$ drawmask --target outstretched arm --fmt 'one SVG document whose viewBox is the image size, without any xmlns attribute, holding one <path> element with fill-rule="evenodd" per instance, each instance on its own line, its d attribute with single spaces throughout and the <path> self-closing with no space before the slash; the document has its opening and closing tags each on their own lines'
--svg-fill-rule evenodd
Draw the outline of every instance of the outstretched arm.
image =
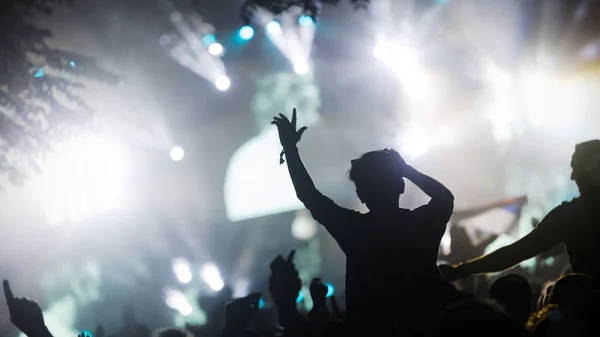
<svg viewBox="0 0 600 337">
<path fill-rule="evenodd" d="M 514 199 L 505 200 L 487 205 L 477 208 L 473 209 L 458 211 L 455 210 L 452 216 L 452 222 L 455 223 L 459 222 L 462 220 L 474 217 L 482 214 L 488 211 L 496 208 L 510 205 L 516 202 L 519 202 L 523 204 L 527 203 L 527 196 L 523 196 L 518 198 Z"/>
<path fill-rule="evenodd" d="M 274 118 L 273 124 L 277 126 L 281 143 L 284 149 L 286 159 L 291 179 L 298 197 L 316 220 L 328 228 L 332 235 L 336 236 L 337 232 L 334 228 L 345 222 L 343 217 L 350 216 L 354 213 L 337 205 L 330 199 L 326 197 L 318 191 L 314 184 L 301 159 L 296 145 L 300 139 L 302 134 L 307 128 L 303 127 L 296 131 L 296 110 L 294 110 L 291 122 L 283 113 Z M 334 234 L 331 230 L 336 231 Z"/>
<path fill-rule="evenodd" d="M 528 259 L 538 255 L 558 244 L 564 241 L 566 234 L 564 222 L 565 218 L 560 206 L 554 210 L 530 233 L 516 242 L 508 246 L 499 249 L 487 255 L 456 266 L 451 274 L 455 274 L 456 278 L 460 278 L 476 274 L 499 272 L 510 268 Z"/>
</svg>

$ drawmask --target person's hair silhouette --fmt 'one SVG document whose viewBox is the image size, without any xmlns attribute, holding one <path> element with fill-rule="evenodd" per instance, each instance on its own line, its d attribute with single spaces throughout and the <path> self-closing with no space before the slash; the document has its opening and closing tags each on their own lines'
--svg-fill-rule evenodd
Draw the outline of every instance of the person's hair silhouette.
<svg viewBox="0 0 600 337">
<path fill-rule="evenodd" d="M 386 149 L 378 151 L 367 152 L 357 159 L 351 161 L 351 167 L 348 173 L 349 179 L 355 183 L 357 196 L 370 210 L 375 211 L 382 208 L 398 208 L 398 202 L 400 195 L 404 193 L 405 189 L 405 183 L 403 179 L 403 167 L 406 165 L 399 154 L 394 150 L 389 150 Z"/>
</svg>

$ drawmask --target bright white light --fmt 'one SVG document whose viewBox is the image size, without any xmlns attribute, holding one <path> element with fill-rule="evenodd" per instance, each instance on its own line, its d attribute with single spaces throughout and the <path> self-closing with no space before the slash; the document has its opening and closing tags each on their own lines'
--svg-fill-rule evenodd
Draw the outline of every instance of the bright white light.
<svg viewBox="0 0 600 337">
<path fill-rule="evenodd" d="M 183 149 L 181 147 L 177 146 L 175 147 L 173 147 L 170 152 L 170 156 L 173 161 L 181 161 L 184 157 L 185 153 Z"/>
<path fill-rule="evenodd" d="M 200 271 L 200 276 L 208 285 L 213 291 L 219 291 L 224 288 L 224 283 L 221 278 L 219 270 L 217 266 L 211 263 L 210 263 L 203 266 Z"/>
<path fill-rule="evenodd" d="M 280 24 L 276 21 L 271 21 L 266 25 L 266 29 L 267 33 L 273 36 L 278 36 L 282 34 L 282 29 Z"/>
<path fill-rule="evenodd" d="M 554 77 L 548 74 L 540 72 L 535 72 L 523 76 L 521 86 L 521 91 L 523 107 L 527 115 L 534 124 L 539 125 L 549 120 L 556 118 L 556 115 L 561 113 L 560 109 L 563 107 L 565 99 L 565 91 L 560 82 Z"/>
<path fill-rule="evenodd" d="M 401 151 L 401 155 L 410 158 L 416 158 L 421 156 L 425 154 L 429 149 L 431 145 L 431 135 L 426 133 L 425 131 L 419 128 L 413 128 L 399 135 L 399 147 Z"/>
<path fill-rule="evenodd" d="M 186 316 L 188 316 L 192 314 L 193 310 L 192 306 L 188 303 L 187 303 L 178 309 L 181 315 Z"/>
<path fill-rule="evenodd" d="M 88 135 L 58 146 L 55 154 L 48 158 L 43 167 L 43 175 L 32 179 L 32 184 L 39 192 L 42 204 L 45 209 L 47 220 L 50 225 L 56 225 L 69 221 L 79 221 L 91 216 L 123 207 L 126 201 L 126 189 L 129 168 L 127 164 L 128 158 L 121 146 L 114 140 L 94 135 Z"/>
<path fill-rule="evenodd" d="M 220 76 L 222 77 L 217 78 L 215 82 L 215 85 L 217 89 L 221 91 L 225 91 L 229 89 L 231 84 L 231 83 L 229 78 L 225 76 Z"/>
<path fill-rule="evenodd" d="M 304 75 L 308 73 L 310 69 L 310 68 L 307 62 L 303 61 L 298 61 L 294 63 L 294 71 L 299 75 Z"/>
<path fill-rule="evenodd" d="M 166 298 L 166 303 L 169 308 L 179 311 L 180 314 L 184 316 L 188 316 L 193 313 L 193 308 L 183 293 L 177 290 L 165 290 Z"/>
<path fill-rule="evenodd" d="M 214 56 L 219 56 L 223 55 L 224 51 L 224 50 L 223 46 L 219 43 L 216 42 L 209 45 L 208 50 L 209 53 Z"/>
<path fill-rule="evenodd" d="M 379 42 L 373 49 L 373 54 L 375 58 L 381 61 L 382 61 L 386 60 L 389 56 L 390 50 L 390 48 L 388 44 L 384 42 Z"/>
<path fill-rule="evenodd" d="M 183 258 L 177 258 L 172 261 L 172 268 L 176 276 L 181 283 L 185 284 L 189 283 L 192 279 L 192 275 L 189 264 L 187 260 Z"/>
<path fill-rule="evenodd" d="M 308 240 L 312 238 L 316 235 L 317 231 L 317 226 L 314 220 L 305 213 L 300 213 L 293 221 L 291 226 L 291 230 L 293 237 L 299 240 Z"/>
<path fill-rule="evenodd" d="M 252 27 L 248 26 L 243 26 L 239 31 L 239 36 L 244 40 L 251 40 L 254 35 L 254 30 Z"/>
</svg>

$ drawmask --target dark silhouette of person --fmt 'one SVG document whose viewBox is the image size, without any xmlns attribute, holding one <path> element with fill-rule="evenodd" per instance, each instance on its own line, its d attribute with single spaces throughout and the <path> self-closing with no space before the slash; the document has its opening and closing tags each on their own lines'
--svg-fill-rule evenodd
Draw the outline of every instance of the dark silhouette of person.
<svg viewBox="0 0 600 337">
<path fill-rule="evenodd" d="M 296 114 L 295 109 L 291 121 L 282 113 L 272 122 L 278 129 L 289 171 L 297 196 L 311 213 L 314 219 L 323 225 L 336 240 L 347 257 L 346 268 L 346 317 L 351 324 L 359 321 L 363 323 L 378 320 L 389 323 L 398 306 L 407 306 L 401 301 L 409 295 L 417 285 L 427 282 L 443 282 L 437 264 L 439 245 L 453 211 L 454 196 L 444 185 L 406 164 L 399 154 L 393 150 L 370 151 L 352 162 L 348 177 L 355 183 L 357 196 L 368 207 L 369 212 L 365 214 L 341 207 L 318 191 L 303 164 L 296 146 L 306 128 L 296 129 Z M 410 180 L 431 198 L 429 203 L 414 210 L 399 208 L 399 198 L 404 193 L 405 185 L 403 178 Z"/>
<path fill-rule="evenodd" d="M 498 278 L 492 285 L 490 289 L 490 298 L 494 300 L 502 306 L 512 318 L 515 323 L 520 327 L 524 327 L 528 320 L 532 312 L 532 307 L 533 293 L 532 288 L 527 279 L 522 276 L 514 274 L 509 274 Z"/>
<path fill-rule="evenodd" d="M 577 145 L 571 161 L 572 172 L 571 179 L 575 181 L 580 191 L 580 197 L 574 199 L 570 202 L 563 203 L 551 211 L 532 232 L 516 242 L 487 255 L 458 265 L 451 266 L 445 265 L 440 267 L 445 278 L 450 281 L 476 274 L 499 272 L 514 266 L 523 261 L 538 255 L 550 249 L 559 244 L 565 245 L 573 273 L 582 273 L 595 278 L 600 278 L 600 265 L 597 261 L 600 257 L 600 210 L 598 206 L 600 201 L 600 140 L 591 140 Z"/>
</svg>

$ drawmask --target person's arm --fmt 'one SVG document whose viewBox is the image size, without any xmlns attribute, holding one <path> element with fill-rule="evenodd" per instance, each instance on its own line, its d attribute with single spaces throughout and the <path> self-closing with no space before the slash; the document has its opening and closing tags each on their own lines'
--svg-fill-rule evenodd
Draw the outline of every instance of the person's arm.
<svg viewBox="0 0 600 337">
<path fill-rule="evenodd" d="M 288 168 L 297 196 L 311 213 L 314 219 L 326 227 L 331 232 L 331 226 L 343 226 L 347 216 L 352 216 L 354 212 L 339 206 L 331 200 L 318 191 L 314 184 L 301 159 L 296 145 L 307 127 L 303 127 L 296 131 L 296 110 L 294 110 L 291 122 L 286 116 L 281 114 L 277 117 L 275 117 L 273 122 L 278 128 L 280 140 L 283 147 Z M 331 234 L 335 236 L 336 232 Z"/>
<path fill-rule="evenodd" d="M 454 197 L 451 191 L 438 181 L 420 172 L 412 167 L 407 165 L 404 172 L 404 177 L 412 182 L 431 198 L 430 202 L 425 206 L 418 209 L 429 213 L 434 212 L 449 219 L 452 214 L 454 205 Z M 435 207 L 435 211 L 431 210 L 431 207 Z"/>
<path fill-rule="evenodd" d="M 538 255 L 565 240 L 566 235 L 564 222 L 565 218 L 564 210 L 559 206 L 549 213 L 539 225 L 530 233 L 516 242 L 508 246 L 499 249 L 485 256 L 466 262 L 455 267 L 455 274 L 460 278 L 476 274 L 492 273 L 502 271 L 510 268 L 528 259 Z"/>
<path fill-rule="evenodd" d="M 459 222 L 462 220 L 474 217 L 482 214 L 493 209 L 510 205 L 516 202 L 522 203 L 523 204 L 527 203 L 527 196 L 523 196 L 515 199 L 505 200 L 480 207 L 474 209 L 454 211 L 452 217 L 452 222 L 455 223 Z"/>
</svg>

